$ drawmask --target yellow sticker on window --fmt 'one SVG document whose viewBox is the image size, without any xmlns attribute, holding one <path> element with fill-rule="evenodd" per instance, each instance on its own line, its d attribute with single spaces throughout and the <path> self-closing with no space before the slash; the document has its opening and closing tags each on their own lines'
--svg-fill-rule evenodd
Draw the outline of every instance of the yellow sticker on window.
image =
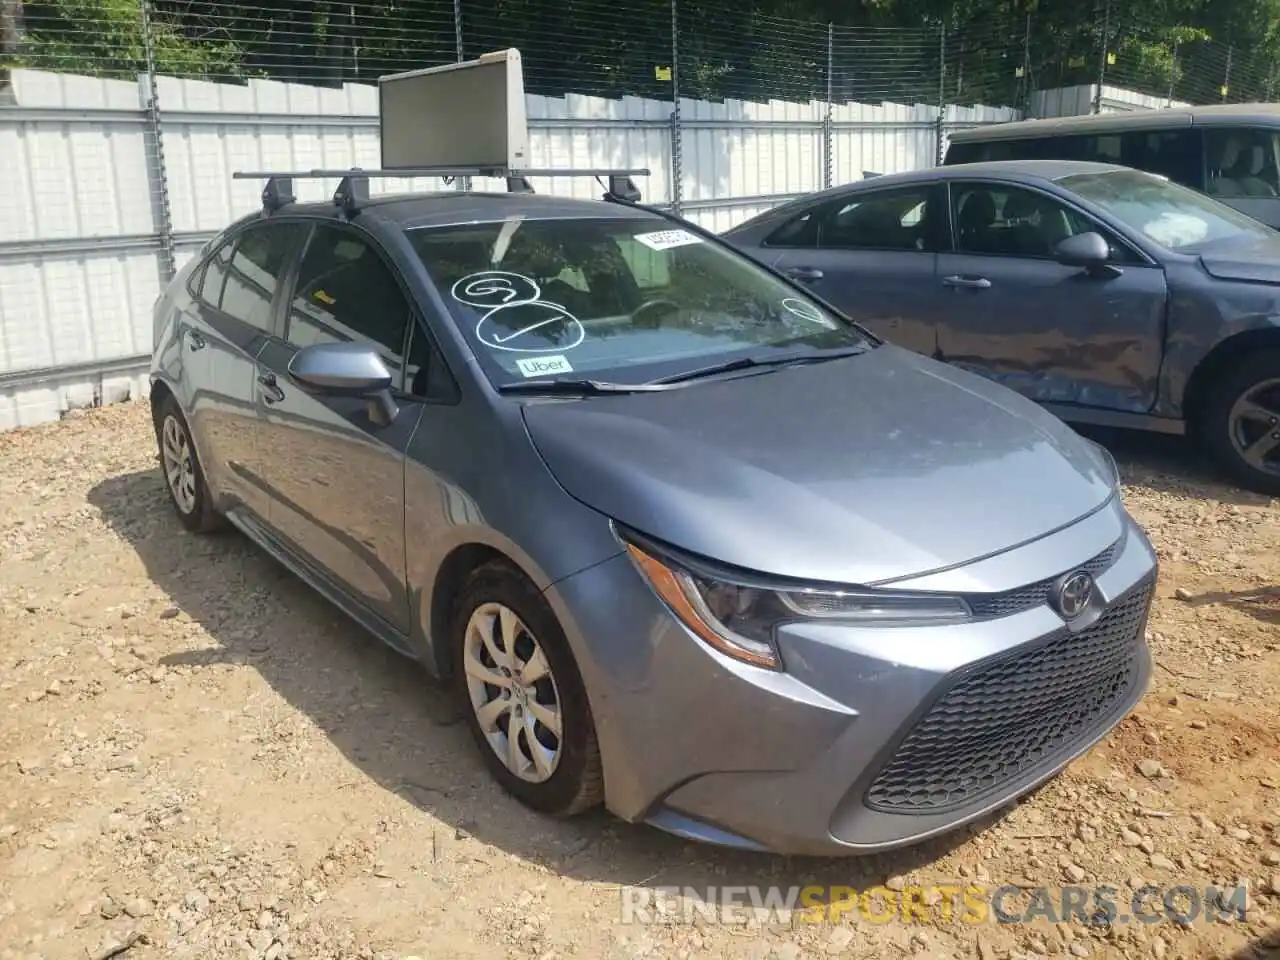
<svg viewBox="0 0 1280 960">
<path fill-rule="evenodd" d="M 336 302 L 335 299 L 322 290 L 317 290 L 312 294 L 313 298 L 327 305 L 332 305 Z"/>
</svg>

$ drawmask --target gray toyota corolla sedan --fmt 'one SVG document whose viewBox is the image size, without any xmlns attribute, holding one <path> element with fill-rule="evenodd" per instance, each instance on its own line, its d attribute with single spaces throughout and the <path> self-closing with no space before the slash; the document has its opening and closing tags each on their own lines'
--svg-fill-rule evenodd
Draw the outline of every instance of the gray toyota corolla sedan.
<svg viewBox="0 0 1280 960">
<path fill-rule="evenodd" d="M 708 842 L 814 855 L 870 851 L 914 842 L 971 820 L 1034 788 L 1103 736 L 1140 698 L 1150 674 L 1144 632 L 1157 566 L 1150 543 L 1122 506 L 1111 457 L 1026 398 L 978 376 L 882 342 L 803 289 L 693 226 L 633 204 L 452 191 L 325 205 L 278 201 L 230 226 L 183 268 L 156 306 L 152 401 L 161 462 L 181 523 L 200 532 L 229 521 L 377 636 L 454 685 L 484 759 L 503 788 L 536 810 L 568 815 L 602 803 L 619 816 Z"/>
</svg>

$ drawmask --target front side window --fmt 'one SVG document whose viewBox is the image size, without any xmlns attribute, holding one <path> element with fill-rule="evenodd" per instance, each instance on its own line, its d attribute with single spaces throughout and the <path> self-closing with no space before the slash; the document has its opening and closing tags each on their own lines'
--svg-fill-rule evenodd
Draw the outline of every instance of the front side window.
<svg viewBox="0 0 1280 960">
<path fill-rule="evenodd" d="M 1207 190 L 1210 195 L 1235 198 L 1246 197 L 1275 197 L 1280 195 L 1280 132 L 1267 129 L 1231 127 L 1227 128 L 1206 128 L 1205 133 L 1206 151 L 1208 162 L 1208 179 Z"/>
<path fill-rule="evenodd" d="M 1118 220 L 1167 249 L 1192 252 L 1213 244 L 1276 238 L 1276 231 L 1208 196 L 1169 181 L 1134 170 L 1120 170 L 1097 174 L 1077 174 L 1059 178 L 1059 185 L 1102 208 Z"/>
<path fill-rule="evenodd" d="M 402 370 L 405 335 L 411 315 L 409 305 L 394 275 L 371 243 L 352 230 L 324 224 L 317 227 L 304 253 L 290 306 L 286 340 L 299 348 L 321 343 L 357 341 L 367 343 L 377 351 L 393 373 Z"/>
<path fill-rule="evenodd" d="M 271 304 L 284 272 L 305 230 L 301 224 L 288 222 L 267 222 L 251 226 L 242 232 L 236 242 L 227 270 L 221 301 L 221 310 L 228 315 L 260 330 L 269 332 L 272 325 Z"/>
<path fill-rule="evenodd" d="M 1027 258 L 1053 259 L 1056 246 L 1063 240 L 1082 233 L 1098 232 L 1109 242 L 1113 262 L 1128 262 L 1136 259 L 1127 247 L 1090 219 L 1043 193 L 1016 186 L 997 183 L 954 183 L 951 189 L 952 216 L 955 227 L 955 245 L 958 253 Z"/>
<path fill-rule="evenodd" d="M 742 356 L 755 359 L 812 354 L 869 344 L 859 330 L 745 257 L 660 217 L 614 217 L 508 221 L 407 230 L 407 235 L 456 322 L 491 379 L 499 386 L 530 378 L 607 378 L 635 383 Z"/>
</svg>

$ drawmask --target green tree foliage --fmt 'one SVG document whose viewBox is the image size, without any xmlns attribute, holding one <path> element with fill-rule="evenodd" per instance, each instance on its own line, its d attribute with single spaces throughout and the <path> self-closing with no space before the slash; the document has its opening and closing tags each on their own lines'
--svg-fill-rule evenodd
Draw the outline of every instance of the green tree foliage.
<svg viewBox="0 0 1280 960">
<path fill-rule="evenodd" d="M 681 91 L 686 97 L 809 100 L 831 95 L 840 100 L 1011 104 L 1022 105 L 1033 89 L 1093 83 L 1102 75 L 1109 84 L 1194 103 L 1274 98 L 1280 73 L 1280 0 L 1093 0 L 1080 4 L 1025 0 L 678 0 L 679 55 L 673 52 L 671 0 L 639 0 L 613 5 L 604 0 L 461 0 L 463 56 L 515 45 L 522 51 L 529 91 L 666 98 L 672 89 L 668 69 L 676 64 Z M 452 0 L 258 0 L 250 7 L 215 0 L 151 0 L 152 37 L 157 68 L 162 73 L 231 80 L 255 77 L 333 85 L 455 60 L 459 49 Z M 0 0 L 0 13 L 21 10 L 25 30 L 6 62 L 74 73 L 127 76 L 146 68 L 140 0 Z"/>
</svg>

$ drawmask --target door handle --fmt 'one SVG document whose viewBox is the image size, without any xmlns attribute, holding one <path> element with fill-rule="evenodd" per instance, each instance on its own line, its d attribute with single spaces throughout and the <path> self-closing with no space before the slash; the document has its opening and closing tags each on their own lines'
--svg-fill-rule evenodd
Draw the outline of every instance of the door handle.
<svg viewBox="0 0 1280 960">
<path fill-rule="evenodd" d="M 784 273 L 794 279 L 805 281 L 812 281 L 822 279 L 824 275 L 823 271 L 817 268 L 804 266 L 798 266 L 785 269 Z"/>
<path fill-rule="evenodd" d="M 988 289 L 992 285 L 989 279 L 981 277 L 966 277 L 956 275 L 944 278 L 943 284 L 954 288 L 977 289 Z"/>
<path fill-rule="evenodd" d="M 201 334 L 189 328 L 186 332 L 186 338 L 188 346 L 191 351 L 197 351 L 202 349 L 207 345 L 206 341 Z"/>
<path fill-rule="evenodd" d="M 280 402 L 285 398 L 285 393 L 279 386 L 273 373 L 267 372 L 258 375 L 257 380 L 265 401 L 269 404 Z"/>
</svg>

